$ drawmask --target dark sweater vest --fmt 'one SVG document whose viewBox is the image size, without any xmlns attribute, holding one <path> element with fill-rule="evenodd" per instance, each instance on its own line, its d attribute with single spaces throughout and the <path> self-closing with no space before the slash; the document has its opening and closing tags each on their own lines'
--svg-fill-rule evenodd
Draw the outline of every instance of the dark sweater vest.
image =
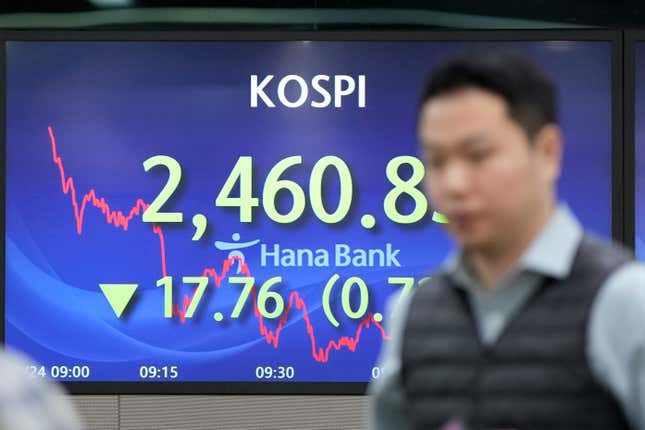
<svg viewBox="0 0 645 430">
<path fill-rule="evenodd" d="M 466 292 L 451 285 L 447 276 L 440 274 L 416 290 L 407 317 L 402 347 L 403 380 L 411 415 L 419 429 L 437 429 L 450 418 L 461 417 L 468 425 L 468 429 L 566 430 L 616 430 L 629 428 L 621 408 L 612 395 L 593 378 L 586 355 L 588 321 L 591 307 L 598 291 L 610 274 L 631 259 L 627 252 L 585 235 L 578 249 L 569 275 L 563 281 L 547 278 L 508 323 L 498 340 L 493 345 L 482 345 Z"/>
</svg>

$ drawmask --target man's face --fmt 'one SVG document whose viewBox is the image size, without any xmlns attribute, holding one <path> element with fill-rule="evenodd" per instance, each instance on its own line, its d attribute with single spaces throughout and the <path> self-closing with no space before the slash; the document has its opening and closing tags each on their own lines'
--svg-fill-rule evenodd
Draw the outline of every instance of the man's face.
<svg viewBox="0 0 645 430">
<path fill-rule="evenodd" d="M 510 116 L 505 100 L 496 94 L 475 88 L 465 88 L 430 99 L 422 108 L 419 124 L 419 133 L 426 170 L 425 186 L 434 208 L 449 218 L 447 229 L 465 249 L 504 246 L 523 233 L 523 229 L 532 228 L 532 220 L 544 213 L 545 205 L 551 205 L 554 198 L 553 192 L 560 167 L 560 136 L 555 126 L 543 128 L 531 144 L 522 126 Z"/>
</svg>

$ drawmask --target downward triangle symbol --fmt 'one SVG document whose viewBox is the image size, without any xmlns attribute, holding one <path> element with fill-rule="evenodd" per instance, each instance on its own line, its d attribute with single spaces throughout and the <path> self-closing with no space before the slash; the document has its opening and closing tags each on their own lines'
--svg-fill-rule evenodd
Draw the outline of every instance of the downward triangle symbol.
<svg viewBox="0 0 645 430">
<path fill-rule="evenodd" d="M 100 288 L 107 299 L 110 305 L 118 318 L 120 318 L 123 312 L 132 298 L 134 293 L 138 287 L 138 284 L 99 284 Z"/>
</svg>

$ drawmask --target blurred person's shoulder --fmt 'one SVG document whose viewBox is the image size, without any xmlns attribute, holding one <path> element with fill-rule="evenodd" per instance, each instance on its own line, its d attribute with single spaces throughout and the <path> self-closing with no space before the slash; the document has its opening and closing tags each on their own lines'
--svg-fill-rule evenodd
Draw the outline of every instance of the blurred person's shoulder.
<svg viewBox="0 0 645 430">
<path fill-rule="evenodd" d="M 39 380 L 37 376 L 32 376 L 29 372 L 34 363 L 21 353 L 11 350 L 2 350 L 0 353 L 0 377 L 4 383 L 0 385 L 0 397 L 16 395 L 16 390 L 25 390 L 31 387 L 49 386 L 48 383 Z"/>
<path fill-rule="evenodd" d="M 51 429 L 70 430 L 76 430 L 81 429 L 80 421 L 66 393 L 57 383 L 43 379 L 39 376 L 35 376 L 30 370 L 33 363 L 23 355 L 16 352 L 3 350 L 0 354 L 0 398 L 0 428 L 19 428 L 25 430 L 47 430 Z"/>
</svg>

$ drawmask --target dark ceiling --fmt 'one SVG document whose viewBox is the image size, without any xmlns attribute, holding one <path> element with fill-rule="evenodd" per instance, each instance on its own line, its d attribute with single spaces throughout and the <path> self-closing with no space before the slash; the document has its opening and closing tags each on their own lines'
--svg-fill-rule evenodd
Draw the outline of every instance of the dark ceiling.
<svg viewBox="0 0 645 430">
<path fill-rule="evenodd" d="M 322 26 L 340 27 L 417 28 L 507 28 L 592 27 L 627 28 L 645 26 L 645 3 L 595 0 L 569 2 L 561 1 L 480 1 L 467 0 L 401 1 L 373 0 L 369 1 L 347 0 L 216 1 L 196 0 L 181 1 L 163 0 L 67 0 L 61 1 L 5 0 L 0 3 L 0 28 L 50 27 L 148 27 L 157 25 L 222 27 L 227 26 L 295 27 Z"/>
</svg>

